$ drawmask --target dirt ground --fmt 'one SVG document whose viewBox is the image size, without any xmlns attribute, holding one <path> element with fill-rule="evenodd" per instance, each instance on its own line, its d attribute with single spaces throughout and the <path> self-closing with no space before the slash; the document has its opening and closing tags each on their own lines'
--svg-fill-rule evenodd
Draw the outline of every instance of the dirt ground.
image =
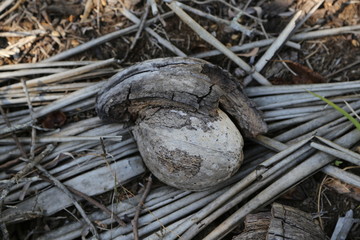
<svg viewBox="0 0 360 240">
<path fill-rule="evenodd" d="M 119 10 L 124 3 L 139 19 L 144 15 L 146 1 L 126 0 L 93 0 L 88 16 L 84 18 L 87 0 L 26 0 L 11 5 L 1 12 L 0 21 L 0 65 L 7 65 L 39 62 L 49 57 L 111 32 L 133 25 Z M 356 63 L 360 61 L 360 31 L 355 31 L 344 34 L 314 39 L 300 42 L 301 50 L 284 47 L 262 72 L 273 84 L 295 84 L 325 82 L 335 82 L 359 80 L 360 68 Z M 269 37 L 278 35 L 286 25 L 291 17 L 288 13 L 295 10 L 307 10 L 310 1 L 275 0 L 271 1 L 256 0 L 250 1 L 233 0 L 225 2 L 241 9 L 247 4 L 248 13 L 258 10 L 265 22 L 262 27 L 254 20 L 246 16 L 239 17 L 238 22 L 262 33 L 245 36 L 229 27 L 189 13 L 196 21 L 226 46 L 230 47 L 263 39 L 265 34 Z M 325 175 L 318 173 L 305 181 L 292 191 L 283 196 L 279 201 L 284 204 L 294 206 L 321 218 L 318 223 L 322 225 L 327 235 L 331 236 L 338 217 L 344 216 L 347 210 L 353 209 L 355 218 L 360 217 L 359 189 L 353 190 L 354 195 L 340 194 L 328 178 L 324 181 Z M 121 60 L 120 66 L 125 67 L 144 60 L 175 55 L 160 45 L 157 40 L 143 30 L 137 40 L 134 32 L 110 41 L 72 57 L 66 60 L 101 60 L 114 57 Z M 322 28 L 329 28 L 360 25 L 360 5 L 357 1 L 335 0 L 326 0 L 297 32 Z M 215 49 L 204 41 L 175 15 L 152 24 L 152 29 L 161 36 L 168 40 L 186 54 L 191 55 Z M 210 0 L 197 2 L 184 1 L 190 6 L 220 18 L 230 20 L 236 16 L 235 11 L 221 1 Z M 242 81 L 243 71 L 223 54 L 205 59 L 228 70 Z M 31 229 L 41 229 L 41 220 L 9 227 L 9 233 L 20 232 L 12 239 L 21 239 L 20 236 L 30 236 Z M 306 79 L 294 77 L 282 64 L 279 57 L 283 60 L 289 60 L 303 67 L 301 71 L 310 71 L 312 77 Z M 239 55 L 248 63 L 254 63 L 265 49 L 253 49 Z M 349 234 L 348 239 L 360 239 L 360 227 L 358 223 Z M 169 8 L 161 1 L 157 1 L 160 13 L 168 12 Z M 73 118 L 85 118 L 96 114 L 90 111 Z M 108 195 L 101 196 L 102 202 L 109 202 Z M 59 226 L 64 222 L 60 219 L 51 223 Z M 3 87 L 12 82 L 12 79 L 0 83 Z M 135 192 L 136 188 L 132 182 L 127 187 Z M 136 38 L 135 48 L 129 48 Z M 353 173 L 360 174 L 360 169 L 354 169 Z M 148 19 L 154 17 L 149 9 Z M 344 163 L 341 168 L 350 166 Z M 258 84 L 253 80 L 252 85 Z M 233 234 L 238 233 L 238 228 Z"/>
</svg>

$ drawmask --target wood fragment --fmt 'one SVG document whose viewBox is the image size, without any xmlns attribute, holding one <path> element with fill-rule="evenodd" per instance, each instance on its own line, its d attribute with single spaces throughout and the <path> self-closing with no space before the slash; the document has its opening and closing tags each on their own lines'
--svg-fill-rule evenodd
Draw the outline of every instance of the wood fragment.
<svg viewBox="0 0 360 240">
<path fill-rule="evenodd" d="M 146 61 L 132 66 L 112 77 L 98 94 L 96 105 L 96 110 L 100 118 L 109 121 L 127 121 L 130 119 L 136 119 L 144 113 L 149 106 L 181 108 L 185 111 L 192 112 L 196 112 L 210 116 L 216 116 L 218 107 L 233 118 L 233 122 L 242 130 L 242 133 L 249 137 L 254 137 L 259 134 L 265 132 L 267 128 L 260 114 L 252 103 L 243 92 L 241 85 L 231 76 L 225 71 L 214 65 L 202 60 L 189 58 L 182 58 L 163 58 Z"/>
<path fill-rule="evenodd" d="M 303 240 L 311 239 L 316 240 L 325 240 L 326 236 L 319 226 L 315 224 L 315 223 L 310 213 L 307 213 L 294 208 L 276 203 L 274 203 L 271 210 L 272 216 L 268 231 L 265 239 L 283 238 L 284 239 L 291 238 L 296 236 L 296 239 Z"/>
<path fill-rule="evenodd" d="M 263 212 L 247 215 L 245 219 L 245 228 L 242 233 L 234 237 L 233 240 L 249 240 L 256 239 L 260 240 L 273 239 L 284 239 L 296 237 L 296 239 L 303 240 L 311 239 L 318 240 L 325 240 L 325 235 L 321 229 L 315 223 L 310 213 L 303 212 L 298 209 L 287 206 L 277 203 L 273 203 L 272 206 L 271 212 Z"/>
</svg>

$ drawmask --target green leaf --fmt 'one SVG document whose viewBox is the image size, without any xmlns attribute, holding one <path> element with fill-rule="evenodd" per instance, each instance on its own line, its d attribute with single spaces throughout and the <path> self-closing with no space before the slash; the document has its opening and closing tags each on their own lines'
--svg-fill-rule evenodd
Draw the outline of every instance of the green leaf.
<svg viewBox="0 0 360 240">
<path fill-rule="evenodd" d="M 339 167 L 343 162 L 344 161 L 336 160 L 334 163 L 335 166 Z"/>
<path fill-rule="evenodd" d="M 331 101 L 326 98 L 319 95 L 315 93 L 308 90 L 305 90 L 314 96 L 319 98 L 320 99 L 325 102 L 332 107 L 342 114 L 349 120 L 351 121 L 358 130 L 360 130 L 360 123 L 347 112 L 343 109 Z"/>
</svg>

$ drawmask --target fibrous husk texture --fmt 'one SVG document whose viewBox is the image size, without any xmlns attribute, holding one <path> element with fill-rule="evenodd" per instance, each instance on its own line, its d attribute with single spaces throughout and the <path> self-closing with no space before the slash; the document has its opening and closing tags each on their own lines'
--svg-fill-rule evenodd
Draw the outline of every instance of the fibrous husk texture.
<svg viewBox="0 0 360 240">
<path fill-rule="evenodd" d="M 241 130 L 244 135 L 252 138 L 260 133 L 266 132 L 267 127 L 254 105 L 245 95 L 240 84 L 225 71 L 214 65 L 202 60 L 190 58 L 180 58 L 165 58 L 146 61 L 135 65 L 126 69 L 112 77 L 100 92 L 97 99 L 96 109 L 98 114 L 101 119 L 124 122 L 129 121 L 138 121 L 142 119 L 151 108 L 155 111 L 159 108 L 177 108 L 189 112 L 198 112 L 210 116 L 216 116 L 218 108 L 222 109 L 234 122 Z"/>
</svg>

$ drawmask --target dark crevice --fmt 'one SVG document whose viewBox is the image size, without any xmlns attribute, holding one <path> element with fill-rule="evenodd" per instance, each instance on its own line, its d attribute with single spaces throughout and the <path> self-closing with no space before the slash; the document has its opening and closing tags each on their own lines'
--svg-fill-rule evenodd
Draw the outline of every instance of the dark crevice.
<svg viewBox="0 0 360 240">
<path fill-rule="evenodd" d="M 211 94 L 214 86 L 214 84 L 210 86 L 209 89 L 209 90 L 205 95 L 201 96 L 198 97 L 198 101 L 197 101 L 199 105 L 207 96 L 209 96 Z"/>
</svg>

